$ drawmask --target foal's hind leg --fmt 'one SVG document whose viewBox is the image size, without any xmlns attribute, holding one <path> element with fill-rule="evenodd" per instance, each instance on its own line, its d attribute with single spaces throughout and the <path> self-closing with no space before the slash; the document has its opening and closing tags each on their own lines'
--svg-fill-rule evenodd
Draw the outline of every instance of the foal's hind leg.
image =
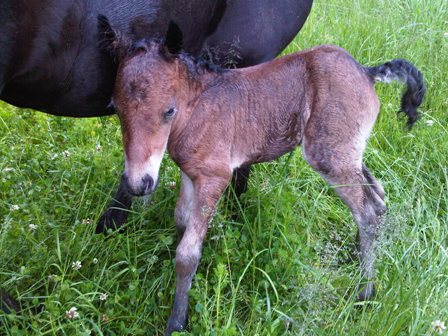
<svg viewBox="0 0 448 336">
<path fill-rule="evenodd" d="M 385 196 L 385 192 L 382 186 L 370 172 L 367 168 L 365 164 L 363 162 L 362 167 L 362 171 L 364 176 L 367 180 L 371 186 L 372 188 L 381 199 L 384 200 Z"/>
<path fill-rule="evenodd" d="M 330 174 L 322 174 L 328 182 L 335 187 L 335 190 L 345 203 L 350 209 L 358 226 L 359 254 L 363 274 L 369 281 L 359 296 L 360 300 L 371 299 L 374 295 L 374 287 L 371 281 L 375 275 L 374 268 L 376 241 L 381 218 L 386 210 L 386 206 L 382 200 L 376 193 L 373 187 L 369 186 L 369 182 L 362 175 L 361 171 L 353 167 L 346 170 L 335 171 Z"/>
<path fill-rule="evenodd" d="M 371 299 L 374 295 L 374 287 L 371 281 L 374 276 L 375 243 L 381 219 L 381 215 L 386 211 L 386 207 L 383 201 L 371 183 L 365 175 L 364 170 L 371 176 L 367 170 L 363 169 L 363 165 L 359 164 L 361 153 L 354 151 L 350 152 L 353 148 L 341 146 L 333 148 L 320 144 L 316 145 L 308 141 L 304 146 L 304 153 L 306 158 L 310 165 L 324 177 L 326 181 L 336 188 L 334 189 L 350 209 L 358 226 L 358 235 L 360 250 L 360 258 L 363 274 L 369 281 L 367 285 L 359 295 L 360 300 Z"/>
<path fill-rule="evenodd" d="M 104 214 L 100 218 L 97 225 L 96 229 L 96 233 L 106 233 L 108 229 L 116 230 L 120 228 L 126 221 L 128 216 L 129 210 L 132 204 L 132 196 L 128 193 L 123 179 L 121 179 L 120 184 L 117 191 L 108 208 Z"/>
</svg>

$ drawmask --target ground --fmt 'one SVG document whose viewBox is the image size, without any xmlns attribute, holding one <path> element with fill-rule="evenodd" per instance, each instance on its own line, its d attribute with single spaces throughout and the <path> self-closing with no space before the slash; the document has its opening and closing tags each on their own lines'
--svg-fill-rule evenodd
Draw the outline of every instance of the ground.
<svg viewBox="0 0 448 336">
<path fill-rule="evenodd" d="M 427 96 L 422 108 L 422 118 L 410 133 L 404 128 L 405 120 L 397 114 L 402 86 L 377 84 L 382 109 L 365 154 L 365 163 L 386 189 L 388 210 L 381 233 L 376 279 L 377 297 L 368 304 L 356 303 L 357 287 L 362 281 L 354 255 L 356 228 L 348 210 L 332 190 L 303 160 L 300 149 L 272 163 L 259 165 L 254 170 L 249 189 L 239 204 L 230 194 L 230 202 L 236 204 L 236 215 L 227 202 L 222 202 L 206 240 L 203 257 L 191 291 L 189 332 L 194 335 L 432 335 L 443 331 L 443 323 L 448 323 L 448 254 L 447 250 L 448 198 L 448 79 L 448 3 L 444 0 L 350 0 L 316 1 L 308 22 L 285 53 L 325 43 L 336 44 L 347 49 L 361 64 L 374 65 L 396 58 L 406 58 L 422 70 L 427 86 Z M 153 196 L 134 205 L 126 232 L 106 237 L 94 234 L 95 223 L 109 202 L 111 192 L 117 184 L 123 164 L 119 125 L 115 117 L 80 120 L 52 117 L 32 111 L 25 111 L 0 103 L 0 284 L 29 307 L 45 303 L 45 311 L 35 316 L 26 310 L 21 316 L 0 314 L 0 329 L 7 335 L 163 335 L 174 294 L 174 274 L 173 261 L 176 242 L 173 211 L 179 187 L 179 172 L 168 157 L 164 160 L 159 189 Z"/>
</svg>

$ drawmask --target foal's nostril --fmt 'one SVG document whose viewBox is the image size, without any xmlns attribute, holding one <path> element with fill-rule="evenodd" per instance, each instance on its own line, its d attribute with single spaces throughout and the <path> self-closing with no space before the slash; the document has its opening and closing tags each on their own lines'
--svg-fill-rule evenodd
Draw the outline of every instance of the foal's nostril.
<svg viewBox="0 0 448 336">
<path fill-rule="evenodd" d="M 131 185 L 131 184 L 127 175 L 125 174 L 124 173 L 122 177 L 124 185 L 128 193 L 134 196 L 143 196 L 150 193 L 152 190 L 154 185 L 154 181 L 150 175 L 146 174 L 138 185 Z"/>
<path fill-rule="evenodd" d="M 154 184 L 154 181 L 150 175 L 146 174 L 143 178 L 142 180 L 143 194 L 144 195 L 145 195 L 151 192 Z"/>
</svg>

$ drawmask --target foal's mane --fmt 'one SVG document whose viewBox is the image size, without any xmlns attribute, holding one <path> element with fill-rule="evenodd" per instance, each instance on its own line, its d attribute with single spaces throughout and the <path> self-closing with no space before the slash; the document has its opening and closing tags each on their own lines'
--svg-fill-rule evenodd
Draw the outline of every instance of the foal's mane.
<svg viewBox="0 0 448 336">
<path fill-rule="evenodd" d="M 229 71 L 229 69 L 220 66 L 220 65 L 212 63 L 211 61 L 205 58 L 201 57 L 197 58 L 187 53 L 184 52 L 174 56 L 181 60 L 183 64 L 187 67 L 188 71 L 193 75 L 199 75 L 207 72 L 212 73 L 220 74 Z"/>
<path fill-rule="evenodd" d="M 131 45 L 125 52 L 125 58 L 131 58 L 140 53 L 145 53 L 157 48 L 158 54 L 167 62 L 172 62 L 176 59 L 179 59 L 186 67 L 189 73 L 194 76 L 200 75 L 206 73 L 215 73 L 220 74 L 228 71 L 229 69 L 225 68 L 213 63 L 204 57 L 196 57 L 186 52 L 181 52 L 177 54 L 172 54 L 166 46 L 164 38 L 145 38 Z"/>
</svg>

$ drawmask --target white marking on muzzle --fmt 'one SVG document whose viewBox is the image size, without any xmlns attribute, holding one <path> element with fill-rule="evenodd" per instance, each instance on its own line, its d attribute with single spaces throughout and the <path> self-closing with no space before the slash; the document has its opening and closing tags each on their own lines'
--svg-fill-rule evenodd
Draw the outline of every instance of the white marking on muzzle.
<svg viewBox="0 0 448 336">
<path fill-rule="evenodd" d="M 146 162 L 142 163 L 133 164 L 128 162 L 127 157 L 125 163 L 125 173 L 128 178 L 128 182 L 133 189 L 139 189 L 142 183 L 145 176 L 148 175 L 153 179 L 153 185 L 151 191 L 154 191 L 158 181 L 158 176 L 160 167 L 166 148 L 166 144 L 160 152 L 155 152 L 150 156 Z"/>
</svg>

